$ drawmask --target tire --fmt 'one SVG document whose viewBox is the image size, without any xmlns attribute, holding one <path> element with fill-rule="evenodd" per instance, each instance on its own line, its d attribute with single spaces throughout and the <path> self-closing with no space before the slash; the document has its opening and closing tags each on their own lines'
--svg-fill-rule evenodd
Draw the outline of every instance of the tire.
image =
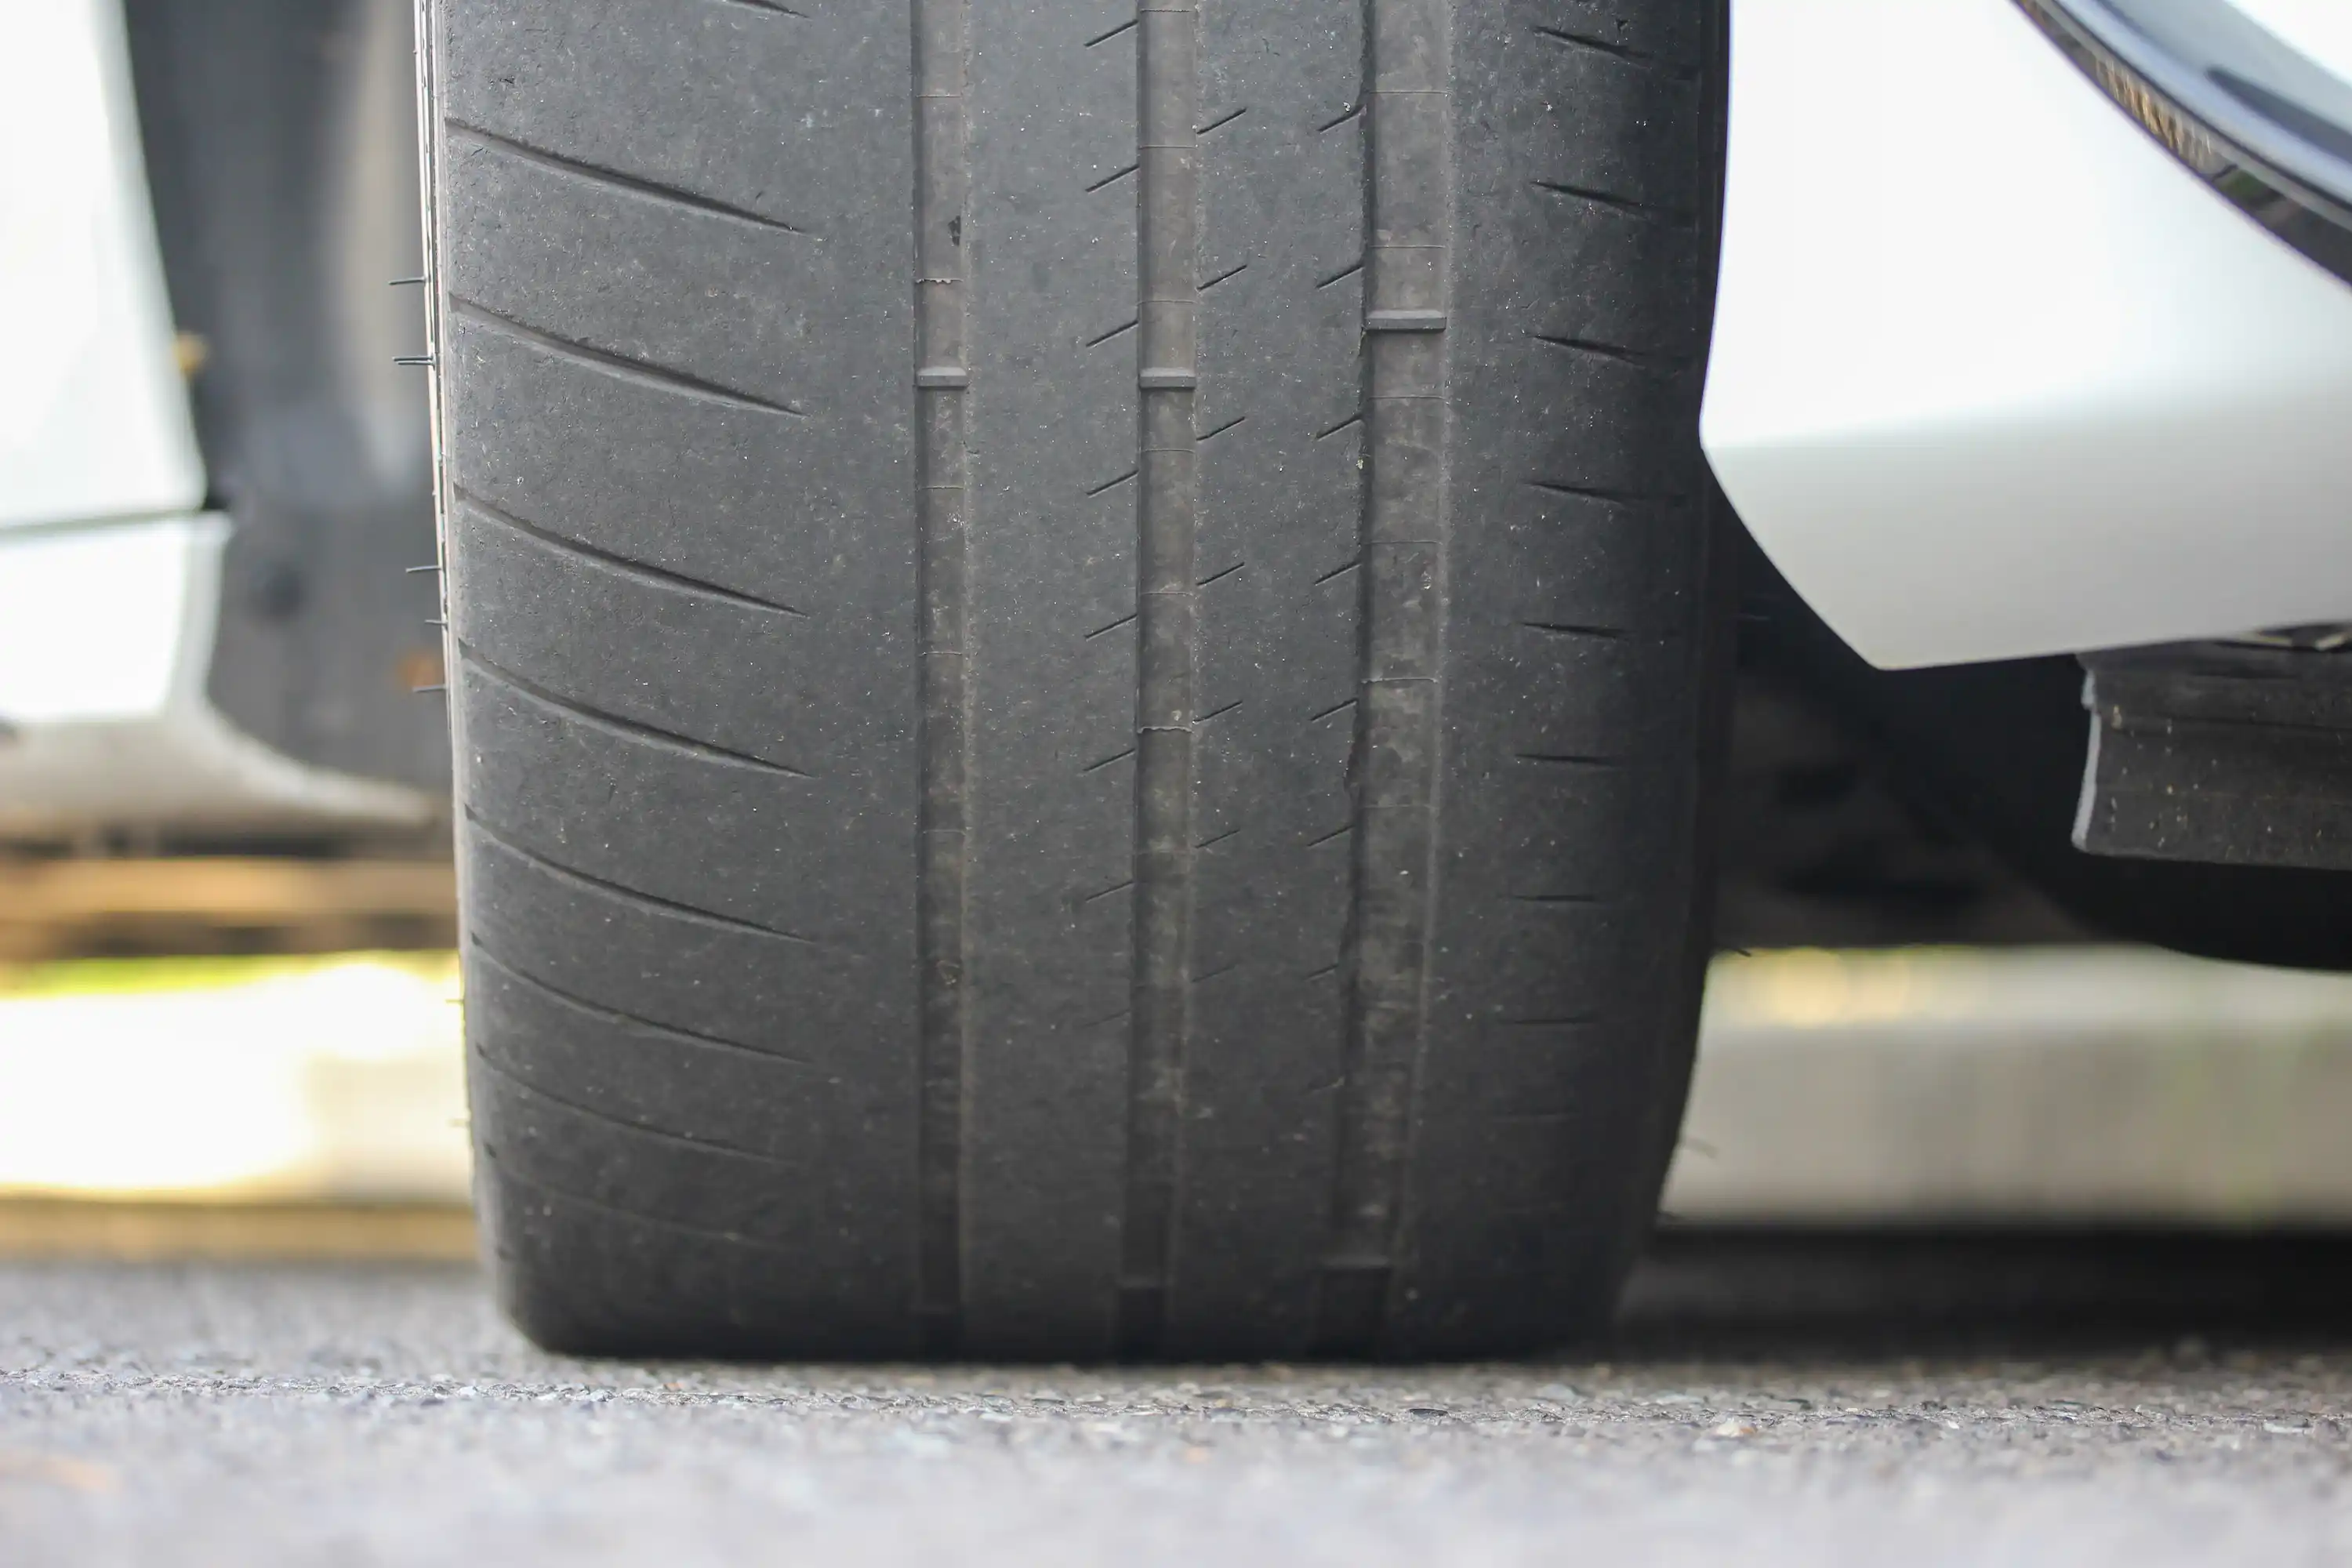
<svg viewBox="0 0 2352 1568">
<path fill-rule="evenodd" d="M 1299 0 L 911 4 L 730 0 L 435 0 L 426 64 L 438 428 L 478 1198 L 506 1310 L 543 1345 L 576 1352 L 834 1356 L 1477 1355 L 1553 1344 L 1602 1322 L 1650 1218 L 1683 1097 L 1706 945 L 1706 823 L 1729 621 L 1696 433 L 1720 166 L 1720 18 L 1709 0 Z"/>
</svg>

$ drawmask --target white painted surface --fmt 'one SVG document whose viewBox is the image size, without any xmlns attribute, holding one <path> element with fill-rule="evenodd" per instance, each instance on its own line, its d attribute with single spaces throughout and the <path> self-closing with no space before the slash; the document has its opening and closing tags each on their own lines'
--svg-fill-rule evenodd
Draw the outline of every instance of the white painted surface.
<svg viewBox="0 0 2352 1568">
<path fill-rule="evenodd" d="M 1663 1207 L 1679 1217 L 1725 1222 L 2033 1221 L 2344 1225 L 2352 1212 L 2352 975 L 2305 973 L 2201 961 L 2145 948 L 1778 952 L 1717 960 L 1710 978 L 1689 1113 Z"/>
<path fill-rule="evenodd" d="M 1874 664 L 1905 667 L 2060 652 L 2352 618 L 2352 290 L 2263 231 L 2176 163 L 2081 76 L 2009 0 L 1736 0 L 1723 268 L 1702 435 L 1723 488 L 1766 552 L 1819 614 Z"/>
<path fill-rule="evenodd" d="M 194 514 L 205 490 L 153 228 L 119 0 L 0 0 L 0 297 L 8 300 L 8 354 L 0 363 L 0 835 L 57 835 L 93 826 L 300 826 L 429 821 L 435 803 L 418 792 L 308 768 L 230 727 L 206 698 L 226 519 Z"/>
<path fill-rule="evenodd" d="M 308 767 L 235 730 L 210 703 L 205 688 L 214 643 L 226 518 L 202 515 L 126 524 L 0 534 L 0 836 L 60 837 L 88 826 L 277 826 L 356 824 L 416 825 L 431 820 L 436 803 L 422 792 Z"/>
<path fill-rule="evenodd" d="M 153 230 L 118 0 L 0 0 L 0 298 L 7 300 L 8 353 L 0 363 L 0 527 L 194 510 L 205 489 Z"/>
<path fill-rule="evenodd" d="M 0 536 L 0 719 L 13 725 L 133 719 L 161 715 L 172 699 L 186 621 L 189 556 L 201 533 L 220 531 L 216 519 L 185 518 L 154 523 Z"/>
<path fill-rule="evenodd" d="M 190 961 L 77 966 L 90 977 L 84 987 L 44 985 L 13 994 L 0 973 L 0 1194 L 90 1196 L 398 1199 L 463 1201 L 469 1166 L 454 954 L 341 954 L 325 960 Z"/>
<path fill-rule="evenodd" d="M 2314 62 L 2347 83 L 2352 85 L 2352 5 L 2344 0 L 2222 0 Z"/>
</svg>

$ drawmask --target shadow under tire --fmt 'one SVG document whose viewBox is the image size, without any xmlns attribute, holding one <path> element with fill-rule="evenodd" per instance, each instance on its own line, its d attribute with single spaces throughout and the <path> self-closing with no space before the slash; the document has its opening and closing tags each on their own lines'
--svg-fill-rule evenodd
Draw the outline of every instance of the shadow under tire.
<svg viewBox="0 0 2352 1568">
<path fill-rule="evenodd" d="M 1703 0 L 1204 0 L 1196 10 L 1061 0 L 1004 10 L 956 0 L 433 0 L 425 57 L 435 373 L 478 1201 L 504 1306 L 534 1339 L 566 1352 L 809 1356 L 1487 1356 L 1562 1342 L 1602 1323 L 1649 1222 L 1680 1112 L 1707 947 L 1707 816 L 1725 714 L 1727 572 L 1696 437 L 1722 153 L 1720 5 Z"/>
</svg>

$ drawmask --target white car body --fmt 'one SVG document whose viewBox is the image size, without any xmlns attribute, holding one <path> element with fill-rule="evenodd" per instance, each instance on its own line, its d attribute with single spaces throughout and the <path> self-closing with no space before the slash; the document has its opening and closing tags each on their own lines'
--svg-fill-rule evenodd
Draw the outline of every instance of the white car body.
<svg viewBox="0 0 2352 1568">
<path fill-rule="evenodd" d="M 12 354 L 0 382 L 0 836 L 65 836 L 92 826 L 413 825 L 431 819 L 435 803 L 415 790 L 305 766 L 238 732 L 206 698 L 226 519 L 202 510 L 206 488 L 151 214 L 119 0 L 13 0 L 0 23 L 0 287 L 15 301 Z"/>
<path fill-rule="evenodd" d="M 2263 230 L 2109 102 L 2011 0 L 1736 0 L 1721 279 L 1702 437 L 1725 493 L 1768 555 L 1817 613 L 1873 664 L 1893 668 L 2200 638 L 2352 617 L 2352 288 Z M 2254 11 L 2322 62 L 2352 75 L 2352 6 L 2270 2 Z"/>
</svg>

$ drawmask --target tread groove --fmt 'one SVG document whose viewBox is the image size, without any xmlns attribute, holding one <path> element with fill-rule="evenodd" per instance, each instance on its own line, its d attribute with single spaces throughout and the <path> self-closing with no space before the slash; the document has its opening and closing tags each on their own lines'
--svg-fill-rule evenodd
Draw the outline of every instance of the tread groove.
<svg viewBox="0 0 2352 1568">
<path fill-rule="evenodd" d="M 1449 281 L 1453 165 L 1450 51 L 1451 0 L 1365 0 L 1368 176 L 1364 184 L 1363 476 L 1358 564 L 1359 632 L 1349 914 L 1341 957 L 1346 1007 L 1333 1184 L 1316 1313 L 1318 1347 L 1328 1353 L 1369 1353 L 1388 1336 L 1414 1112 L 1427 1037 L 1428 974 L 1439 824 L 1435 808 L 1447 531 Z M 1379 569 L 1400 552 L 1427 563 L 1416 573 Z M 1370 331 L 1374 322 L 1410 320 L 1421 331 Z"/>
<path fill-rule="evenodd" d="M 528 521 L 488 502 L 464 488 L 452 484 L 451 498 L 458 505 L 490 522 L 534 539 L 553 549 L 588 558 L 622 574 L 637 577 L 663 587 L 707 596 L 747 607 L 806 620 L 807 613 L 780 601 L 764 599 L 593 546 Z"/>
<path fill-rule="evenodd" d="M 1696 363 L 1690 356 L 1669 353 L 1637 350 L 1592 339 L 1553 335 L 1532 331 L 1528 334 L 1532 340 L 1555 348 L 1584 353 L 1640 368 L 1668 374 L 1680 374 L 1694 368 Z"/>
<path fill-rule="evenodd" d="M 968 0 L 915 0 L 914 99 L 916 366 L 947 374 L 918 377 L 916 399 L 920 679 L 918 929 L 919 1004 L 916 1310 L 928 1351 L 955 1352 L 963 1332 L 965 1158 L 971 1019 L 967 991 L 971 679 L 967 632 L 970 618 L 967 288 L 961 240 L 971 180 L 964 93 L 970 18 Z"/>
<path fill-rule="evenodd" d="M 586 725 L 710 762 L 803 780 L 813 776 L 802 770 L 744 753 L 646 723 L 616 716 L 553 692 L 509 669 L 461 638 L 455 644 L 467 664 L 540 706 L 551 709 Z"/>
<path fill-rule="evenodd" d="M 759 1251 L 796 1258 L 804 1254 L 804 1247 L 793 1244 L 768 1241 L 733 1232 L 689 1225 L 676 1219 L 595 1199 L 551 1184 L 537 1177 L 525 1175 L 487 1143 L 477 1143 L 478 1156 L 500 1169 L 506 1181 L 571 1204 L 657 1230 L 700 1240 L 715 1241 Z"/>
<path fill-rule="evenodd" d="M 1683 498 L 1666 493 L 1635 490 L 1620 488 L 1542 479 L 1527 480 L 1530 488 L 1548 493 L 1601 501 L 1622 506 L 1635 506 L 1680 503 Z"/>
<path fill-rule="evenodd" d="M 1609 191 L 1557 181 L 1535 179 L 1528 182 L 1534 188 L 1552 195 L 1572 198 L 1660 226 L 1679 230 L 1689 230 L 1696 228 L 1696 221 L 1690 214 L 1648 203 Z"/>
<path fill-rule="evenodd" d="M 1581 753 L 1545 753 L 1522 752 L 1515 753 L 1517 760 L 1539 765 L 1581 767 L 1595 769 L 1617 769 L 1625 765 L 1624 759 L 1613 755 Z"/>
<path fill-rule="evenodd" d="M 552 1092 L 533 1082 L 488 1053 L 476 1050 L 475 1060 L 487 1070 L 526 1094 L 605 1126 L 692 1149 L 753 1163 L 772 1169 L 801 1170 L 800 1163 L 720 1142 L 698 1138 L 633 1121 L 614 1113 Z"/>
<path fill-rule="evenodd" d="M 1193 940 L 1198 536 L 1196 392 L 1199 301 L 1198 14 L 1193 0 L 1138 0 L 1137 318 L 1138 321 L 1136 715 L 1132 926 L 1126 1163 L 1114 1342 L 1125 1353 L 1156 1349 L 1164 1322 L 1180 1172 L 1178 1149 L 1192 1016 L 1189 994 Z"/>
<path fill-rule="evenodd" d="M 814 238 L 810 232 L 790 223 L 689 191 L 561 154 L 469 122 L 449 121 L 446 128 L 464 139 L 525 162 L 658 202 L 804 238 Z M 780 6 L 754 5 L 754 0 L 730 0 L 730 3 L 796 16 Z"/>
<path fill-rule="evenodd" d="M 472 321 L 498 333 L 529 344 L 545 353 L 588 366 L 614 377 L 672 395 L 737 408 L 801 420 L 809 417 L 803 410 L 788 404 L 773 402 L 646 361 L 603 350 L 535 328 L 472 300 L 452 294 L 449 298 L 450 314 L 460 320 Z"/>
<path fill-rule="evenodd" d="M 804 1058 L 636 1016 L 583 998 L 515 967 L 488 948 L 477 938 L 468 946 L 478 958 L 520 984 L 541 993 L 563 1006 L 630 1028 L 675 1038 L 693 1045 L 738 1053 L 801 1068 L 813 1068 L 814 1065 Z"/>
<path fill-rule="evenodd" d="M 1307 723 L 1318 723 L 1352 709 L 1357 705 L 1358 698 L 1351 697 L 1309 716 Z"/>
<path fill-rule="evenodd" d="M 1531 621 L 1522 621 L 1522 628 L 1551 636 L 1615 641 L 1627 639 L 1633 634 L 1623 628 L 1581 624 Z"/>
<path fill-rule="evenodd" d="M 1695 69 L 1646 50 L 1553 26 L 1536 25 L 1530 28 L 1537 35 L 1558 44 L 1584 49 L 1654 70 L 1674 80 L 1686 83 L 1696 81 L 1699 73 Z"/>
<path fill-rule="evenodd" d="M 470 827 L 501 849 L 562 880 L 573 882 L 616 901 L 639 905 L 672 916 L 725 930 L 772 938 L 812 948 L 842 951 L 836 944 L 795 932 L 724 915 L 654 895 L 564 866 L 514 842 L 489 826 L 478 814 L 468 807 L 464 814 Z"/>
</svg>

